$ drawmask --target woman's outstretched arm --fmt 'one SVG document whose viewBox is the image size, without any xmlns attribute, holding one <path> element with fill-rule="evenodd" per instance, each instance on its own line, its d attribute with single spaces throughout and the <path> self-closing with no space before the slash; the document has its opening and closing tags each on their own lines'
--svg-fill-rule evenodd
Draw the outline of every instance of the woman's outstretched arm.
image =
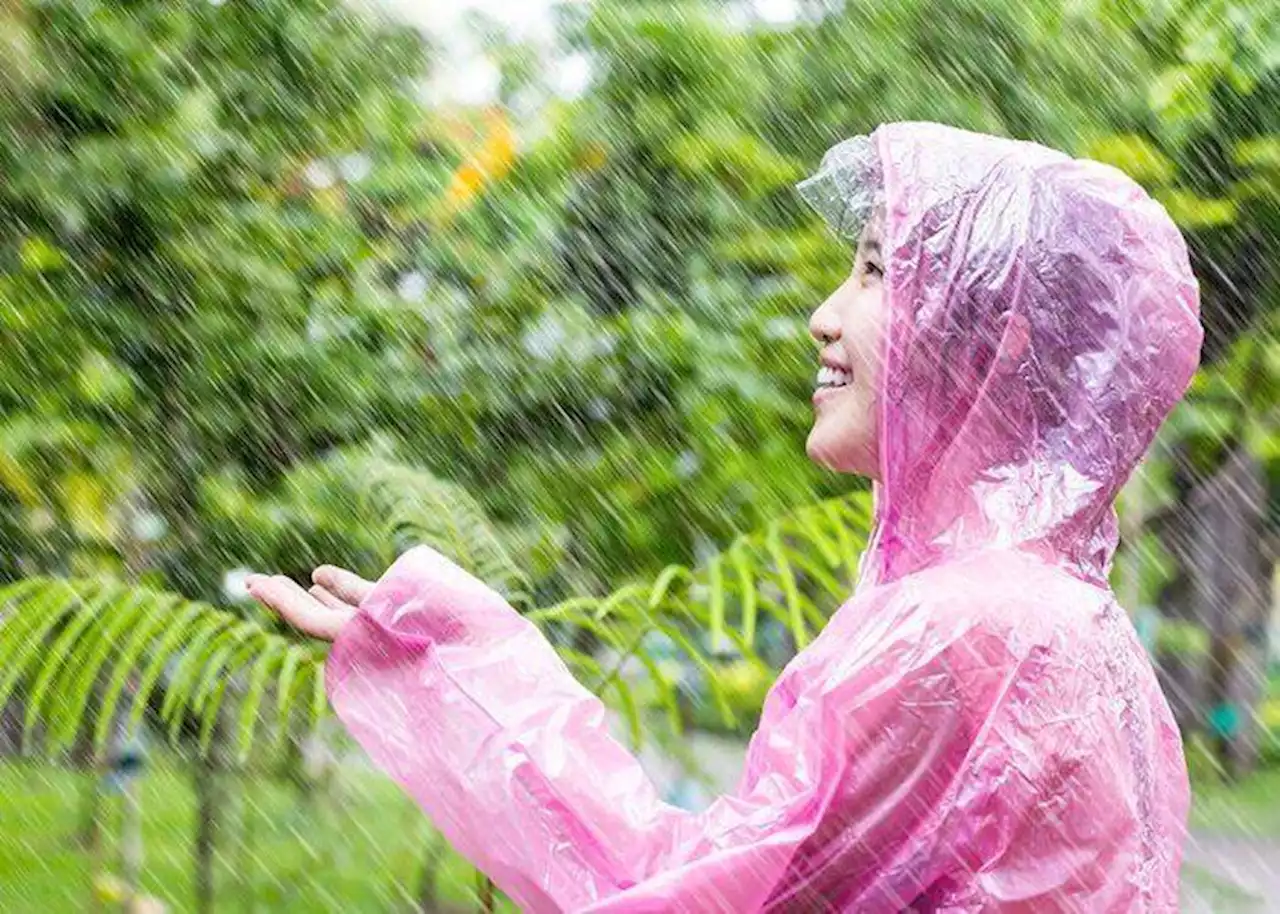
<svg viewBox="0 0 1280 914">
<path fill-rule="evenodd" d="M 771 692 L 738 789 L 696 815 L 664 803 L 632 754 L 609 733 L 603 704 L 574 679 L 543 635 L 494 591 L 428 546 L 402 554 L 361 602 L 358 613 L 339 632 L 326 667 L 327 692 L 340 719 L 376 762 L 410 793 L 450 841 L 526 910 L 745 912 L 818 890 L 838 871 L 843 892 L 859 884 L 865 910 L 899 910 L 929 883 L 919 837 L 957 766 L 958 697 L 942 656 L 913 664 L 849 658 L 824 667 L 826 681 L 785 680 Z"/>
</svg>

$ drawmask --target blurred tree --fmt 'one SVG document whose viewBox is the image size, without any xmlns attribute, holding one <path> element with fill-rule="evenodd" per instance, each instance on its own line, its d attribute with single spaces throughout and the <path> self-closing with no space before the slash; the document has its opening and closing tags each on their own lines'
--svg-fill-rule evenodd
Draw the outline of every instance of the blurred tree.
<svg viewBox="0 0 1280 914">
<path fill-rule="evenodd" d="M 551 106 L 506 178 L 488 182 L 473 204 L 424 242 L 420 250 L 427 287 L 421 303 L 434 327 L 432 394 L 422 402 L 428 420 L 404 433 L 425 462 L 467 484 L 500 521 L 553 524 L 566 552 L 546 595 L 602 590 L 621 576 L 660 569 L 844 484 L 811 466 L 802 453 L 815 360 L 805 329 L 805 307 L 816 305 L 815 291 L 794 277 L 815 273 L 809 262 L 831 253 L 793 205 L 762 225 L 769 198 L 801 177 L 802 169 L 752 133 L 764 100 L 763 83 L 751 77 L 749 37 L 726 30 L 713 2 L 597 4 L 562 36 L 568 49 L 591 56 L 594 78 L 583 99 Z"/>
<path fill-rule="evenodd" d="M 41 0 L 5 6 L 7 44 L 14 52 L 0 79 L 0 170 L 0 337 L 11 356 L 0 371 L 0 401 L 11 445 L 24 424 L 48 440 L 51 428 L 73 429 L 56 461 L 24 461 L 33 485 L 15 487 L 27 517 L 55 519 L 47 535 L 20 543 L 47 568 L 76 572 L 120 564 L 131 578 L 163 581 L 189 597 L 218 600 L 230 558 L 202 529 L 202 484 L 218 472 L 234 467 L 262 488 L 315 449 L 361 436 L 378 409 L 378 377 L 396 369 L 371 355 L 399 346 L 401 321 L 370 282 L 370 249 L 344 196 L 334 165 L 374 139 L 387 141 L 389 124 L 377 107 L 387 95 L 408 95 L 426 60 L 416 32 L 360 18 L 336 0 L 219 5 L 200 2 L 99 3 Z M 324 342 L 323 327 L 335 307 L 360 331 Z M 215 814 L 206 779 L 198 777 L 202 822 Z M 40 538 L 58 543 L 56 562 L 41 547 Z M 209 892 L 208 854 L 197 863 Z"/>
<path fill-rule="evenodd" d="M 1130 30 L 1076 3 L 995 4 L 972 0 L 901 0 L 889 4 L 858 0 L 802 2 L 805 15 L 796 28 L 761 31 L 757 37 L 773 100 L 765 123 L 773 144 L 815 165 L 825 148 L 852 134 L 868 132 L 881 122 L 919 119 L 940 121 L 973 130 L 1013 136 L 1071 150 L 1147 109 L 1141 89 L 1155 70 Z"/>
<path fill-rule="evenodd" d="M 2 99 L 4 120 L 22 128 L 5 131 L 0 152 L 7 177 L 0 223 L 0 286 L 8 351 L 1 390 L 6 416 L 85 424 L 125 451 L 130 472 L 99 474 L 97 496 L 107 507 L 138 487 L 151 516 L 153 562 L 173 585 L 191 595 L 217 595 L 228 557 L 202 540 L 200 482 L 225 467 L 240 467 L 256 485 L 270 485 L 287 466 L 332 443 L 361 437 L 377 414 L 376 375 L 396 372 L 375 358 L 413 333 L 372 274 L 373 252 L 352 208 L 344 205 L 343 159 L 374 143 L 394 142 L 386 95 L 408 92 L 407 80 L 423 68 L 423 51 L 415 34 L 358 20 L 335 2 L 232 5 L 143 3 L 128 6 L 50 1 L 22 6 L 31 53 L 42 75 Z M 118 552 L 123 544 L 107 536 L 102 545 Z M 80 528 L 106 529 L 86 518 Z"/>
<path fill-rule="evenodd" d="M 1275 13 L 1268 4 L 1210 2 L 989 4 L 973 0 L 802 2 L 799 21 L 750 31 L 713 0 L 605 0 L 561 13 L 564 47 L 592 61 L 586 94 L 527 115 L 548 78 L 536 53 L 482 18 L 471 23 L 501 70 L 498 106 L 425 113 L 410 85 L 431 56 L 418 35 L 363 20 L 336 0 L 268 0 L 258 3 L 0 1 L 0 317 L 0 578 L 94 574 L 129 564 L 142 589 L 52 592 L 0 620 L 72 633 L 59 650 L 0 669 L 0 696 L 44 685 L 27 722 L 38 728 L 55 694 L 55 741 L 78 728 L 82 679 L 67 671 L 129 661 L 108 646 L 129 631 L 140 656 L 184 664 L 161 717 L 211 735 L 220 705 L 253 709 L 270 685 L 316 712 L 316 658 L 254 617 L 207 616 L 200 600 L 226 604 L 225 572 L 242 563 L 303 575 L 318 561 L 341 561 L 374 576 L 409 539 L 440 535 L 422 526 L 382 527 L 424 511 L 452 519 L 465 491 L 477 494 L 463 543 L 489 514 L 568 663 L 621 707 L 675 704 L 663 671 L 632 695 L 619 670 L 646 628 L 657 628 L 694 663 L 735 629 L 748 647 L 728 694 L 709 677 L 717 712 L 756 702 L 763 674 L 751 648 L 760 611 L 799 646 L 849 584 L 843 570 L 866 517 L 818 507 L 796 529 L 771 519 L 852 484 L 810 466 L 802 451 L 815 361 L 804 318 L 847 273 L 850 252 L 798 206 L 791 189 L 832 142 L 888 119 L 924 118 L 1040 140 L 1114 163 L 1150 187 L 1185 229 L 1205 288 L 1206 368 L 1168 435 L 1192 460 L 1174 506 L 1213 502 L 1226 472 L 1255 493 L 1259 464 L 1276 490 L 1276 279 L 1280 170 Z M 1197 603 L 1233 694 L 1249 695 L 1252 656 L 1237 649 L 1256 607 L 1211 588 Z M 377 427 L 394 443 L 371 461 L 345 456 Z M 1200 559 L 1218 542 L 1194 510 L 1182 512 L 1195 535 Z M 439 501 L 421 468 L 465 487 Z M 246 711 L 228 735 L 242 750 L 258 719 Z M 367 493 L 387 485 L 412 503 L 395 509 Z M 177 613 L 171 642 L 150 612 Z M 1179 578 L 1172 559 L 1144 587 Z M 1172 463 L 1156 455 L 1150 476 L 1163 479 Z"/>
<path fill-rule="evenodd" d="M 1257 754 L 1256 709 L 1266 682 L 1266 638 L 1280 501 L 1280 415 L 1275 406 L 1280 388 L 1280 112 L 1280 11 L 1272 4 L 1193 2 L 1159 5 L 1103 0 L 1092 10 L 1132 34 L 1156 69 L 1144 85 L 1148 110 L 1140 116 L 1116 122 L 1117 132 L 1087 145 L 1086 152 L 1124 169 L 1146 185 L 1184 231 L 1201 288 L 1202 315 L 1206 330 L 1202 370 L 1162 438 L 1154 472 L 1170 478 L 1164 503 L 1154 507 L 1149 522 L 1174 560 L 1161 601 L 1171 617 L 1194 620 L 1209 634 L 1205 653 L 1171 658 L 1167 678 L 1184 727 L 1212 729 L 1228 717 L 1239 722 L 1218 741 L 1224 766 L 1236 774 L 1250 768 Z"/>
</svg>

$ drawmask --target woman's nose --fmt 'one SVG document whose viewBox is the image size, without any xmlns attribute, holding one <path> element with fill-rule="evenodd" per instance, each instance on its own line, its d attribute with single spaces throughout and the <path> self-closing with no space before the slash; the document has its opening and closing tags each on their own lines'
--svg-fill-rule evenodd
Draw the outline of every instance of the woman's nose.
<svg viewBox="0 0 1280 914">
<path fill-rule="evenodd" d="M 840 329 L 834 308 L 828 299 L 812 313 L 809 323 L 809 331 L 812 337 L 819 343 L 833 342 L 839 338 Z"/>
</svg>

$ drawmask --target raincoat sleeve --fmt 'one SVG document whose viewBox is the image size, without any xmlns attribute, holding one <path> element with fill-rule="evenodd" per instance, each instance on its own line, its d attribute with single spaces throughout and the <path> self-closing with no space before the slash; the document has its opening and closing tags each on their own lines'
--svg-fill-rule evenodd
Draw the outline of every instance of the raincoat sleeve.
<svg viewBox="0 0 1280 914">
<path fill-rule="evenodd" d="M 939 801 L 964 753 L 965 718 L 946 651 L 928 651 L 906 631 L 901 648 L 824 664 L 819 682 L 785 674 L 771 691 L 738 788 L 697 814 L 664 803 L 634 756 L 609 734 L 604 705 L 574 679 L 543 635 L 490 588 L 426 545 L 406 552 L 389 568 L 336 639 L 325 671 L 327 693 L 341 721 L 375 761 L 414 798 L 453 845 L 527 911 L 753 911 L 822 890 L 824 874 L 837 864 L 844 886 L 854 882 L 887 899 L 884 910 L 899 910 L 930 883 L 926 835 L 939 815 Z"/>
</svg>

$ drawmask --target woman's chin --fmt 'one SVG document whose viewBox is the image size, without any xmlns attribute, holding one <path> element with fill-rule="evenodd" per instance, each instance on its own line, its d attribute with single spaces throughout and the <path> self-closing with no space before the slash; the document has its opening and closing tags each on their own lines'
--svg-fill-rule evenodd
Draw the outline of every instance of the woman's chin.
<svg viewBox="0 0 1280 914">
<path fill-rule="evenodd" d="M 871 460 L 864 459 L 865 449 L 859 437 L 848 434 L 849 430 L 844 428 L 834 429 L 826 427 L 820 419 L 811 430 L 806 442 L 806 454 L 814 463 L 836 472 L 871 476 L 876 472 Z"/>
<path fill-rule="evenodd" d="M 811 430 L 806 442 L 806 455 L 815 463 L 828 469 L 838 472 L 846 472 L 843 450 L 837 436 L 830 434 L 830 431 L 823 428 L 823 424 L 819 421 Z"/>
</svg>

